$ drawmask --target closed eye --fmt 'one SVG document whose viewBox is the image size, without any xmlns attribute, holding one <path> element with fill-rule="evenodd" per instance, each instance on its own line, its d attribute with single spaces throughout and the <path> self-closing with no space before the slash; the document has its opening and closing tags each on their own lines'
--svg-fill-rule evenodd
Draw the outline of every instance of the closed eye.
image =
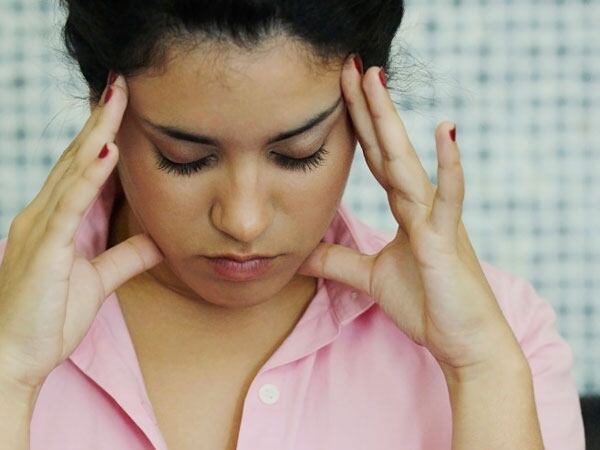
<svg viewBox="0 0 600 450">
<path fill-rule="evenodd" d="M 206 168 L 214 164 L 216 156 L 212 155 L 194 161 L 183 163 L 177 163 L 165 157 L 158 147 L 154 146 L 154 153 L 156 157 L 157 168 L 168 173 L 173 173 L 177 175 L 189 176 Z M 309 170 L 314 170 L 324 163 L 326 155 L 328 152 L 323 145 L 309 156 L 302 158 L 292 158 L 278 153 L 272 152 L 274 159 L 279 166 L 285 169 L 295 171 L 301 170 L 306 173 Z"/>
<path fill-rule="evenodd" d="M 317 151 L 305 158 L 293 158 L 280 154 L 274 153 L 275 158 L 282 167 L 294 170 L 302 170 L 305 172 L 308 170 L 315 169 L 319 166 L 322 165 L 325 159 L 325 155 L 328 153 L 324 146 L 321 146 Z"/>
</svg>

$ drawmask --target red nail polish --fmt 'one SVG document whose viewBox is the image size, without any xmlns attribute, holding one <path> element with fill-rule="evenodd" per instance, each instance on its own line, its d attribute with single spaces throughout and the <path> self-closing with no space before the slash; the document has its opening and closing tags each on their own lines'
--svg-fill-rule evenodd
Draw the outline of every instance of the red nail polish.
<svg viewBox="0 0 600 450">
<path fill-rule="evenodd" d="M 361 58 L 360 55 L 355 55 L 353 59 L 355 66 L 359 73 L 363 74 L 363 63 Z"/>
<path fill-rule="evenodd" d="M 102 148 L 99 154 L 98 153 L 98 158 L 103 158 L 108 154 L 109 150 L 109 149 L 106 143 Z"/>
<path fill-rule="evenodd" d="M 117 75 L 114 71 L 110 70 L 109 73 L 109 75 L 107 83 L 109 85 L 113 84 L 116 80 L 117 79 Z"/>
<path fill-rule="evenodd" d="M 104 104 L 106 104 L 110 99 L 112 95 L 113 91 L 113 87 L 109 85 L 107 89 L 107 91 L 105 97 Z"/>
<path fill-rule="evenodd" d="M 456 140 L 456 126 L 454 126 L 450 131 L 449 129 L 449 134 L 451 139 L 455 142 Z"/>
<path fill-rule="evenodd" d="M 384 70 L 382 67 L 379 72 L 379 77 L 381 82 L 384 87 L 387 87 L 386 79 L 385 75 Z"/>
</svg>

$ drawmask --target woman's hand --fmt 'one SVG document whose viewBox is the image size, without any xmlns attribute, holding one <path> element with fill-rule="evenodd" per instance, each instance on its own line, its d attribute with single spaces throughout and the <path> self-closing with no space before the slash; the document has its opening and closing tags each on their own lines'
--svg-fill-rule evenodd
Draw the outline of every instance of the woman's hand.
<svg viewBox="0 0 600 450">
<path fill-rule="evenodd" d="M 379 67 L 370 67 L 362 77 L 350 57 L 343 67 L 341 85 L 356 133 L 370 170 L 386 192 L 392 213 L 398 224 L 397 236 L 377 254 L 367 256 L 347 247 L 321 242 L 299 269 L 300 274 L 335 279 L 370 295 L 382 309 L 414 342 L 427 348 L 447 374 L 461 375 L 472 369 L 476 371 L 510 362 L 522 363 L 526 361 L 487 281 L 461 219 L 464 194 L 464 182 L 458 147 L 449 134 L 453 124 L 446 122 L 438 124 L 435 135 L 438 163 L 438 186 L 432 185 L 408 137 L 402 121 L 379 75 Z"/>
<path fill-rule="evenodd" d="M 113 141 L 119 128 L 128 98 L 126 82 L 122 76 L 115 81 L 110 100 L 95 107 L 83 129 L 60 157 L 37 196 L 14 218 L 9 231 L 4 255 L 0 268 L 0 384 L 37 389 L 48 374 L 71 354 L 86 334 L 103 302 L 116 288 L 130 278 L 156 265 L 164 258 L 148 235 L 138 234 L 111 248 L 90 261 L 76 253 L 74 238 L 83 216 L 118 161 L 118 149 Z M 99 152 L 107 142 L 109 151 L 105 158 L 99 158 Z"/>
</svg>

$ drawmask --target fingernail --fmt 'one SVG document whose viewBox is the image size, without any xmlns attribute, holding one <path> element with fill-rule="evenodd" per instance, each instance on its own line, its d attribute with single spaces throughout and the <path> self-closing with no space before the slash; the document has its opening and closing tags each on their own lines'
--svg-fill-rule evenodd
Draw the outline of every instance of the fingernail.
<svg viewBox="0 0 600 450">
<path fill-rule="evenodd" d="M 107 144 L 105 144 L 102 148 L 99 154 L 98 153 L 98 158 L 103 158 L 108 155 L 109 150 Z"/>
<path fill-rule="evenodd" d="M 109 101 L 111 97 L 113 92 L 113 88 L 112 85 L 109 85 L 106 92 L 105 96 L 104 103 L 105 104 Z"/>
<path fill-rule="evenodd" d="M 451 129 L 449 130 L 449 134 L 451 139 L 455 142 L 456 140 L 456 125 Z"/>
<path fill-rule="evenodd" d="M 113 91 L 112 85 L 116 80 L 118 76 L 113 70 L 109 70 L 109 72 L 107 80 L 107 87 L 105 96 L 104 103 L 105 104 L 109 101 L 112 95 Z"/>
<path fill-rule="evenodd" d="M 359 73 L 363 74 L 363 63 L 361 58 L 358 54 L 353 57 L 354 64 Z"/>
<path fill-rule="evenodd" d="M 379 72 L 379 77 L 381 82 L 384 87 L 387 87 L 386 79 L 385 75 L 384 70 L 382 67 Z"/>
<path fill-rule="evenodd" d="M 112 70 L 110 70 L 109 73 L 107 83 L 109 85 L 113 84 L 116 80 L 118 75 Z"/>
</svg>

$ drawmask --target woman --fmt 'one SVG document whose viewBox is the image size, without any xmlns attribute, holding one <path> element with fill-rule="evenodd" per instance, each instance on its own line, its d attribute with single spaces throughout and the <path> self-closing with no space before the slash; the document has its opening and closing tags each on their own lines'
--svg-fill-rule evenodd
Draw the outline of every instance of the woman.
<svg viewBox="0 0 600 450">
<path fill-rule="evenodd" d="M 64 40 L 90 87 L 91 117 L 52 170 L 41 191 L 14 220 L 4 243 L 0 279 L 0 383 L 2 448 L 63 449 L 473 449 L 582 449 L 583 433 L 576 389 L 570 374 L 573 353 L 554 327 L 555 313 L 526 281 L 478 260 L 461 219 L 464 185 L 454 124 L 445 121 L 437 126 L 438 186 L 431 185 L 386 88 L 391 42 L 404 13 L 403 2 L 202 2 L 157 0 L 152 3 L 63 1 L 68 10 Z M 358 140 L 374 178 L 385 190 L 399 230 L 392 237 L 367 227 L 340 203 Z"/>
</svg>

